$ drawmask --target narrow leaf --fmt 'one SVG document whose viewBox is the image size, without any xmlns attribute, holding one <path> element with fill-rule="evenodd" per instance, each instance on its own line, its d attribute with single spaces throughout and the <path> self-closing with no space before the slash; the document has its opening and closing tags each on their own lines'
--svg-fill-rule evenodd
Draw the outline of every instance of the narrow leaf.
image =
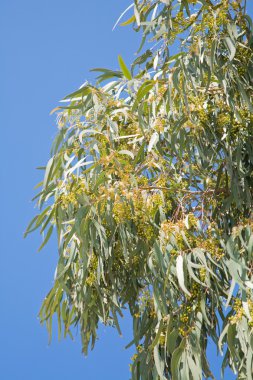
<svg viewBox="0 0 253 380">
<path fill-rule="evenodd" d="M 132 79 L 132 77 L 131 73 L 127 67 L 122 57 L 119 54 L 118 59 L 119 65 L 121 69 L 122 72 L 127 79 L 130 80 Z"/>
</svg>

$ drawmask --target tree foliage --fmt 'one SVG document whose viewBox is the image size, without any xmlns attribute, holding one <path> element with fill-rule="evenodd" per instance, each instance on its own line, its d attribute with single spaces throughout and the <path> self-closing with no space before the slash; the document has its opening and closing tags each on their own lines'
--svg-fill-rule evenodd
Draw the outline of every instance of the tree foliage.
<svg viewBox="0 0 253 380">
<path fill-rule="evenodd" d="M 246 11 L 246 0 L 136 0 L 119 21 L 124 25 L 133 24 L 134 29 L 142 34 L 142 43 L 137 57 L 129 69 L 119 56 L 119 70 L 95 69 L 99 73 L 97 87 L 87 83 L 64 99 L 64 103 L 57 110 L 58 131 L 37 200 L 40 211 L 30 224 L 26 233 L 39 228 L 44 237 L 43 247 L 47 242 L 54 228 L 57 232 L 59 257 L 53 287 L 45 298 L 39 314 L 41 321 L 46 323 L 50 333 L 54 314 L 58 317 L 59 334 L 70 335 L 73 327 L 79 324 L 84 354 L 96 343 L 98 323 L 115 326 L 120 333 L 120 318 L 125 308 L 130 311 L 133 322 L 133 339 L 130 343 L 136 345 L 136 353 L 132 359 L 131 374 L 133 380 L 169 379 L 178 380 L 214 378 L 207 359 L 207 343 L 211 339 L 223 355 L 222 371 L 229 366 L 240 379 L 252 380 L 253 364 L 253 223 L 252 206 L 253 184 L 253 45 L 252 22 Z"/>
</svg>

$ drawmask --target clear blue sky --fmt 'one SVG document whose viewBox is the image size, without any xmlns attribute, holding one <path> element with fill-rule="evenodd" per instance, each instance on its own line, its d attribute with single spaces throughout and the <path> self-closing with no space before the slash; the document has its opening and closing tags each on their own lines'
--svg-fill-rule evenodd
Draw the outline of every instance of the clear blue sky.
<svg viewBox="0 0 253 380">
<path fill-rule="evenodd" d="M 66 380 L 71 378 L 77 380 L 129 380 L 128 363 L 132 353 L 123 349 L 130 336 L 131 322 L 126 318 L 123 324 L 124 338 L 119 338 L 114 330 L 101 328 L 99 340 L 95 349 L 86 360 L 82 355 L 78 335 L 74 342 L 63 340 L 59 343 L 55 337 L 49 347 L 46 329 L 40 326 L 37 315 L 42 300 L 52 284 L 57 257 L 56 241 L 52 241 L 40 254 L 35 253 L 41 241 L 38 233 L 24 240 L 22 236 L 28 222 L 36 212 L 30 200 L 34 195 L 33 186 L 41 180 L 41 172 L 35 170 L 36 166 L 44 165 L 48 158 L 50 146 L 56 131 L 54 119 L 49 113 L 61 98 L 78 88 L 86 80 L 91 80 L 95 77 L 89 72 L 89 68 L 100 67 L 117 68 L 117 55 L 121 54 L 127 62 L 131 62 L 139 40 L 135 33 L 126 28 L 119 28 L 112 33 L 112 27 L 118 16 L 129 4 L 129 0 L 99 0 L 95 1 L 79 0 L 1 0 L 0 9 L 0 49 L 1 53 L 0 68 L 2 89 L 0 93 L 1 128 L 1 200 L 1 264 L 0 287 L 1 306 L 0 317 L 0 378 L 4 380 Z M 249 12 L 253 15 L 253 5 L 250 1 Z"/>
</svg>

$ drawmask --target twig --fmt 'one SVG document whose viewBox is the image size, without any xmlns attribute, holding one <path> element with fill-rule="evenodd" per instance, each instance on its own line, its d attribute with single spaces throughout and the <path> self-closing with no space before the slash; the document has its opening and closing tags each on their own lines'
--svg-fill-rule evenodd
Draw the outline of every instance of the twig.
<svg viewBox="0 0 253 380">
<path fill-rule="evenodd" d="M 186 190 L 178 190 L 187 194 L 192 195 L 202 195 L 200 194 L 206 195 L 222 193 L 226 191 L 225 187 L 221 189 L 216 189 L 218 190 L 213 189 L 196 191 Z M 140 187 L 137 189 L 144 190 L 160 190 L 171 191 L 172 189 L 168 187 L 160 186 L 143 186 L 145 187 Z"/>
</svg>

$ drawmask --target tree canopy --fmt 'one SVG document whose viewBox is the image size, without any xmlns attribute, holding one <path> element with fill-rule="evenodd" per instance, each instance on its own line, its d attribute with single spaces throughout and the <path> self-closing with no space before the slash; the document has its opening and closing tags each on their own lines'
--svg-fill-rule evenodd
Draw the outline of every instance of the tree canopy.
<svg viewBox="0 0 253 380">
<path fill-rule="evenodd" d="M 123 26 L 131 24 L 143 37 L 137 57 L 129 68 L 119 55 L 119 70 L 95 69 L 99 73 L 97 85 L 86 83 L 78 90 L 64 98 L 64 102 L 56 109 L 58 129 L 39 194 L 35 197 L 40 212 L 31 222 L 25 234 L 38 229 L 45 237 L 40 249 L 47 243 L 53 231 L 57 230 L 59 259 L 52 288 L 44 300 L 39 314 L 41 322 L 45 322 L 51 335 L 53 315 L 57 315 L 59 335 L 68 335 L 78 324 L 84 353 L 95 346 L 99 322 L 114 326 L 120 332 L 120 317 L 126 308 L 133 319 L 133 344 L 137 348 L 131 364 L 131 380 L 196 380 L 204 378 L 214 378 L 207 357 L 207 343 L 212 340 L 223 357 L 222 368 L 230 367 L 239 379 L 253 379 L 253 220 L 252 207 L 253 185 L 253 44 L 252 21 L 246 11 L 246 0 L 136 0 L 118 20 Z"/>
</svg>

